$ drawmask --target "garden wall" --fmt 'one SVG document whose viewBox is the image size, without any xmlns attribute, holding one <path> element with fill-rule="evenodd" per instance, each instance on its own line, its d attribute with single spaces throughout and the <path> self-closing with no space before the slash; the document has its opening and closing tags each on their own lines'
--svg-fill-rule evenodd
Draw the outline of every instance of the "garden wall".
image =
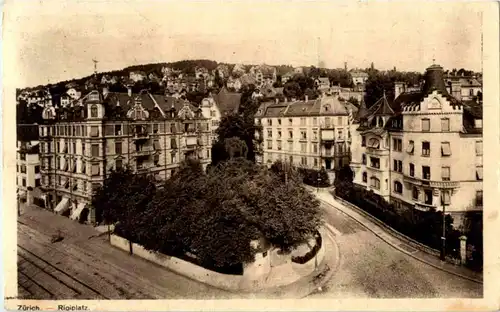
<svg viewBox="0 0 500 312">
<path fill-rule="evenodd" d="M 234 275 L 224 274 L 212 271 L 178 258 L 159 253 L 149 251 L 140 245 L 132 243 L 132 252 L 133 254 L 187 277 L 212 286 L 232 291 L 254 291 L 271 287 L 281 286 L 292 283 L 305 276 L 313 273 L 315 266 L 315 257 L 303 264 L 292 263 L 291 261 L 287 261 L 281 265 L 271 267 L 267 269 L 261 266 L 270 266 L 270 254 L 263 258 L 261 253 L 256 256 L 257 261 L 246 266 L 243 275 Z M 119 236 L 112 234 L 110 240 L 111 245 L 130 253 L 130 246 L 128 240 Z M 318 265 L 322 260 L 325 253 L 323 243 L 317 257 Z"/>
</svg>

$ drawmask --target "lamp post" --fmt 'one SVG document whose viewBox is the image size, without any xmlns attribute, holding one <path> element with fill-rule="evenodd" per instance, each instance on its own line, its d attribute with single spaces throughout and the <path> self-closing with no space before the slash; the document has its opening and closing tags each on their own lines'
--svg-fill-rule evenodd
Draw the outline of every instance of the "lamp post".
<svg viewBox="0 0 500 312">
<path fill-rule="evenodd" d="M 442 243 L 442 247 L 440 257 L 440 259 L 445 262 L 446 256 L 446 214 L 445 216 L 446 208 L 446 201 L 445 190 L 441 188 L 441 201 L 443 209 L 442 222 L 443 222 L 442 227 L 442 238 L 441 236 Z"/>
</svg>

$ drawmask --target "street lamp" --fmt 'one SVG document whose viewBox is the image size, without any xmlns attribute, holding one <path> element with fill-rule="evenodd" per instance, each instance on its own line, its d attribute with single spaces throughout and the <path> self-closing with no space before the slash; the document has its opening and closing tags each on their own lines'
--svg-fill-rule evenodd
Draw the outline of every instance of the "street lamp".
<svg viewBox="0 0 500 312">
<path fill-rule="evenodd" d="M 445 216 L 446 208 L 446 199 L 445 192 L 447 192 L 443 189 L 441 189 L 441 203 L 443 208 L 442 221 L 443 222 L 442 227 L 442 238 L 441 236 L 442 243 L 442 247 L 441 251 L 440 258 L 444 262 L 446 258 L 446 214 Z"/>
</svg>

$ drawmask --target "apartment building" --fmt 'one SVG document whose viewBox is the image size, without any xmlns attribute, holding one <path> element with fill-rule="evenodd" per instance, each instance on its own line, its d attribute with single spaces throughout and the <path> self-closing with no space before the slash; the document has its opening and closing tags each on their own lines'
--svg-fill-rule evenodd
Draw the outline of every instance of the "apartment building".
<svg viewBox="0 0 500 312">
<path fill-rule="evenodd" d="M 211 144 L 208 120 L 202 116 L 201 109 L 197 108 L 186 101 L 166 96 L 154 95 L 144 92 L 138 94 L 126 93 L 111 93 L 106 90 L 100 91 L 95 88 L 80 100 L 65 107 L 46 106 L 43 112 L 44 124 L 39 126 L 41 170 L 41 185 L 46 194 L 46 206 L 61 214 L 93 223 L 96 217 L 90 203 L 93 191 L 102 183 L 111 169 L 119 169 L 127 164 L 138 174 L 151 174 L 160 182 L 173 174 L 183 159 L 190 157 L 199 158 L 204 167 L 210 162 L 210 152 Z"/>
<path fill-rule="evenodd" d="M 433 65 L 426 69 L 425 82 L 420 91 L 400 93 L 392 103 L 388 102 L 385 96 L 369 109 L 361 107 L 352 129 L 357 128 L 353 136 L 353 144 L 360 143 L 359 147 L 354 147 L 351 166 L 355 174 L 354 182 L 375 192 L 397 206 L 424 211 L 445 209 L 454 219 L 455 225 L 459 226 L 468 214 L 482 212 L 482 178 L 483 174 L 482 161 L 482 102 L 464 102 L 451 95 L 447 90 L 443 77 L 443 68 L 437 65 Z"/>
<path fill-rule="evenodd" d="M 201 103 L 201 107 L 202 113 L 204 117 L 210 120 L 210 136 L 211 142 L 215 142 L 217 139 L 217 135 L 216 131 L 218 127 L 222 117 L 226 115 L 239 112 L 238 111 L 241 99 L 241 93 L 231 92 L 224 86 L 218 93 L 214 95 L 210 94 L 208 97 L 203 99 Z"/>
<path fill-rule="evenodd" d="M 17 144 L 16 179 L 17 191 L 20 198 L 26 199 L 28 194 L 28 189 L 30 186 L 32 190 L 41 186 L 41 180 L 39 156 L 39 141 L 19 141 L 18 139 Z"/>
<path fill-rule="evenodd" d="M 262 125 L 262 133 L 256 133 L 263 138 L 262 144 L 259 148 L 260 153 L 257 157 L 258 162 L 270 165 L 277 160 L 286 161 L 297 166 L 316 169 L 326 168 L 333 180 L 334 170 L 348 164 L 350 159 L 350 130 L 351 116 L 357 112 L 355 106 L 334 96 L 323 96 L 315 100 L 297 101 L 273 102 L 262 103 L 255 117 L 255 123 Z"/>
</svg>

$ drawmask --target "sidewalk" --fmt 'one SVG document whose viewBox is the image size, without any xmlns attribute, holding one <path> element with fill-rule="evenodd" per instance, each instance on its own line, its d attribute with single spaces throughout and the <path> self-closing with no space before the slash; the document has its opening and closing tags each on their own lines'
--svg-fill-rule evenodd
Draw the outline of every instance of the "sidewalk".
<svg viewBox="0 0 500 312">
<path fill-rule="evenodd" d="M 483 273 L 475 272 L 464 267 L 458 266 L 442 261 L 434 255 L 419 249 L 414 246 L 410 245 L 411 244 L 400 237 L 404 236 L 397 237 L 381 227 L 371 220 L 366 215 L 367 213 L 356 207 L 358 211 L 353 207 L 346 206 L 338 200 L 327 190 L 320 190 L 318 193 L 315 188 L 305 187 L 308 189 L 321 201 L 338 210 L 352 218 L 390 245 L 402 252 L 422 262 L 441 270 L 477 283 L 483 283 Z"/>
</svg>

